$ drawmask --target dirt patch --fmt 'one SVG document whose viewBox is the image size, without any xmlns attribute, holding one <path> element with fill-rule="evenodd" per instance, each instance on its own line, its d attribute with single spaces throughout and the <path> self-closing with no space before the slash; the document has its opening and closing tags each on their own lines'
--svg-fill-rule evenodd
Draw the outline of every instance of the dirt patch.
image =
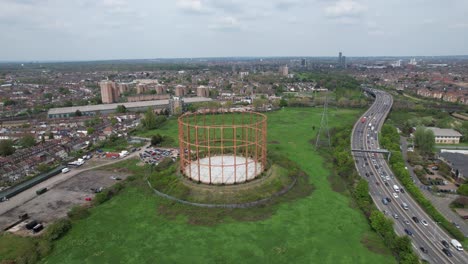
<svg viewBox="0 0 468 264">
<path fill-rule="evenodd" d="M 74 206 L 89 203 L 85 198 L 94 198 L 95 194 L 91 189 L 100 187 L 107 188 L 119 181 L 111 179 L 112 175 L 124 179 L 130 174 L 95 170 L 97 171 L 86 171 L 76 175 L 69 179 L 55 186 L 50 187 L 46 193 L 37 196 L 23 204 L 7 212 L 0 216 L 0 228 L 17 221 L 19 215 L 26 213 L 33 219 L 37 220 L 42 223 L 48 224 L 58 219 L 66 216 L 68 211 Z"/>
<path fill-rule="evenodd" d="M 280 144 L 280 142 L 278 141 L 273 140 L 275 141 L 269 141 L 268 144 Z"/>
</svg>

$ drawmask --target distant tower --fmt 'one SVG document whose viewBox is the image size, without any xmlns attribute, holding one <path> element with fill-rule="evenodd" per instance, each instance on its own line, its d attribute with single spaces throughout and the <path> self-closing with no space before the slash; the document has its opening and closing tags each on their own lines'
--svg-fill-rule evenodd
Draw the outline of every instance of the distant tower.
<svg viewBox="0 0 468 264">
<path fill-rule="evenodd" d="M 302 59 L 301 60 L 301 66 L 303 67 L 307 67 L 307 62 L 305 58 L 304 58 Z"/>
<path fill-rule="evenodd" d="M 342 56 L 342 62 L 341 66 L 344 68 L 346 68 L 346 56 Z"/>
<path fill-rule="evenodd" d="M 342 52 L 339 52 L 338 61 L 338 66 L 341 66 L 342 64 Z"/>
<path fill-rule="evenodd" d="M 287 76 L 289 72 L 288 71 L 288 67 L 286 64 L 285 66 L 281 66 L 279 67 L 279 71 L 280 75 L 285 76 Z"/>
</svg>

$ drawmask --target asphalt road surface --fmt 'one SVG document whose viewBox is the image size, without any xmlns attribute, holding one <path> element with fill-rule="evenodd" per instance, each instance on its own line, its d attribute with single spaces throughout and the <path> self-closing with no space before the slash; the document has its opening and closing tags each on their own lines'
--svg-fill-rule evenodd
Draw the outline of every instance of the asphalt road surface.
<svg viewBox="0 0 468 264">
<path fill-rule="evenodd" d="M 413 233 L 410 237 L 415 251 L 421 258 L 431 263 L 468 263 L 468 256 L 466 251 L 457 251 L 451 244 L 449 248 L 453 256 L 449 258 L 442 250 L 444 247 L 441 241 L 444 240 L 450 244 L 451 238 L 437 223 L 432 220 L 407 192 L 395 191 L 393 187 L 395 185 L 400 188 L 402 186 L 389 168 L 384 154 L 368 152 L 353 152 L 356 167 L 360 175 L 369 182 L 369 190 L 371 196 L 379 210 L 383 211 L 388 217 L 393 219 L 394 223 L 394 229 L 398 235 L 406 235 L 405 229 Z M 375 102 L 358 121 L 355 125 L 353 130 L 351 143 L 352 149 L 363 150 L 380 150 L 378 139 L 378 134 L 393 104 L 393 99 L 391 95 L 383 91 L 372 89 L 366 89 L 367 92 L 375 96 Z M 386 204 L 382 203 L 385 198 L 391 200 Z M 419 247 L 423 247 L 429 252 L 425 253 Z M 403 209 L 403 203 L 407 204 L 407 209 Z M 417 217 L 417 221 L 413 221 L 413 217 Z M 426 220 L 426 224 L 422 224 L 422 220 Z"/>
</svg>

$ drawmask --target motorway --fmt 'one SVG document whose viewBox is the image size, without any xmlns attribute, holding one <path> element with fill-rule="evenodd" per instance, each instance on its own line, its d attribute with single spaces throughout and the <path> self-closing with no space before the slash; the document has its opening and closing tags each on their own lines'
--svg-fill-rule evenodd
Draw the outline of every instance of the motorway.
<svg viewBox="0 0 468 264">
<path fill-rule="evenodd" d="M 411 232 L 410 237 L 415 251 L 422 259 L 432 263 L 468 263 L 468 254 L 464 251 L 458 251 L 451 245 L 449 245 L 449 249 L 453 256 L 449 257 L 442 250 L 444 247 L 441 241 L 445 239 L 449 244 L 452 239 L 416 202 L 407 192 L 395 191 L 394 185 L 400 188 L 402 186 L 390 169 L 386 161 L 386 157 L 382 154 L 377 153 L 353 152 L 356 167 L 360 175 L 369 182 L 369 191 L 372 198 L 378 209 L 386 214 L 388 217 L 393 219 L 395 232 L 399 235 L 407 235 L 406 230 Z M 393 102 L 392 96 L 385 92 L 373 89 L 366 89 L 368 93 L 372 94 L 376 98 L 373 104 L 362 116 L 355 125 L 353 130 L 351 144 L 352 149 L 365 150 L 379 150 L 378 134 L 387 116 L 391 109 Z M 406 203 L 406 209 L 403 208 L 403 203 Z M 421 250 L 421 246 L 425 249 L 426 253 Z M 389 202 L 384 203 L 385 197 Z M 413 220 L 413 217 L 417 217 L 417 221 Z M 425 220 L 424 225 L 422 220 Z"/>
</svg>

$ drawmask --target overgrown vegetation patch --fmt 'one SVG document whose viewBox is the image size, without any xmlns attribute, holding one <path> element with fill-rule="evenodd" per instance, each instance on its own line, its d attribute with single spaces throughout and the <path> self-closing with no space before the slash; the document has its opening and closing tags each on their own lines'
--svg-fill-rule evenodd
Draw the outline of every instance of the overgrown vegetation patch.
<svg viewBox="0 0 468 264">
<path fill-rule="evenodd" d="M 314 188 L 311 184 L 307 181 L 308 177 L 306 173 L 300 169 L 298 165 L 285 157 L 277 153 L 270 153 L 269 158 L 273 164 L 269 172 L 272 175 L 265 176 L 265 180 L 260 179 L 243 185 L 242 184 L 230 186 L 208 186 L 194 183 L 187 185 L 181 177 L 176 174 L 176 164 L 169 164 L 163 167 L 156 166 L 156 171 L 149 176 L 148 180 L 156 190 L 179 199 L 190 202 L 208 204 L 214 204 L 218 205 L 225 204 L 243 204 L 262 200 L 266 200 L 260 204 L 250 208 L 209 208 L 183 204 L 173 201 L 168 201 L 159 206 L 158 211 L 171 219 L 175 219 L 182 216 L 187 217 L 189 223 L 193 224 L 208 225 L 212 225 L 228 221 L 232 219 L 239 221 L 253 221 L 266 219 L 272 215 L 277 208 L 278 204 L 291 201 L 305 197 L 311 194 Z M 294 186 L 283 195 L 277 195 L 280 191 L 285 190 L 291 186 Z"/>
</svg>

